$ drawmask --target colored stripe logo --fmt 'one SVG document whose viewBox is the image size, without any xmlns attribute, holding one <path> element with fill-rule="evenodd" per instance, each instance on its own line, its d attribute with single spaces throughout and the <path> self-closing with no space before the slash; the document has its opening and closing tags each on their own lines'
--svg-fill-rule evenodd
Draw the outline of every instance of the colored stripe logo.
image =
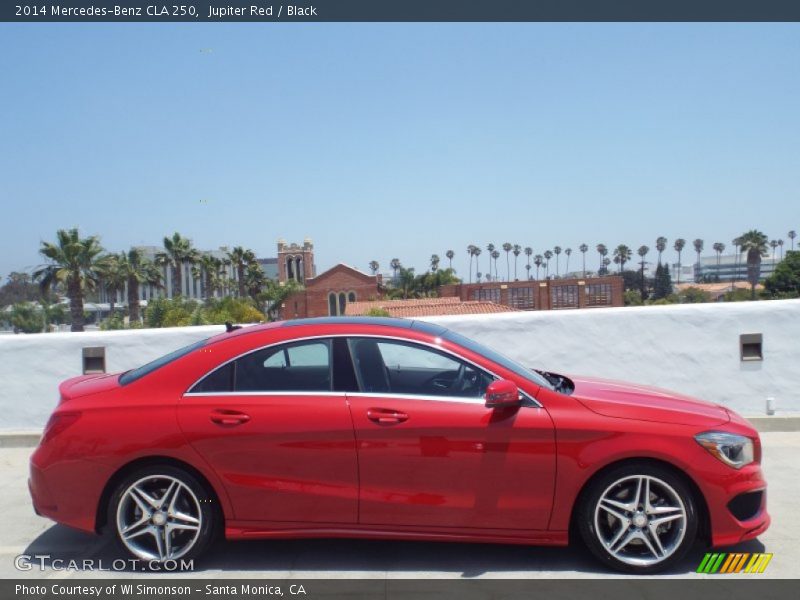
<svg viewBox="0 0 800 600">
<path fill-rule="evenodd" d="M 712 574 L 733 574 L 737 573 L 758 574 L 763 573 L 771 560 L 773 555 L 772 553 L 706 553 L 696 571 L 697 573 Z"/>
</svg>

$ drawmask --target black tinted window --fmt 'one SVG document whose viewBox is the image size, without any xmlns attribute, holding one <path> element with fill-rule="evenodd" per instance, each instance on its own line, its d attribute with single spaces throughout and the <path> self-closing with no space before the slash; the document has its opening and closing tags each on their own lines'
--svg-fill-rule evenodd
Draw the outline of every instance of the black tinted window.
<svg viewBox="0 0 800 600">
<path fill-rule="evenodd" d="M 230 392 L 233 388 L 234 363 L 229 363 L 212 372 L 195 385 L 189 392 L 196 393 L 203 392 L 207 393 L 216 392 Z"/>
<path fill-rule="evenodd" d="M 126 385 L 133 382 L 158 369 L 190 353 L 206 344 L 207 340 L 204 339 L 174 351 L 140 367 L 122 374 L 119 379 L 120 385 Z"/>
<path fill-rule="evenodd" d="M 240 392 L 253 391 L 257 392 L 270 391 L 331 391 L 331 364 L 329 340 L 314 340 L 310 341 L 271 347 L 253 352 L 234 361 L 233 389 Z"/>
<path fill-rule="evenodd" d="M 492 378 L 481 370 L 450 355 L 425 346 L 410 343 L 372 338 L 356 338 L 351 340 L 351 351 L 363 392 L 465 397 L 482 397 Z"/>
</svg>

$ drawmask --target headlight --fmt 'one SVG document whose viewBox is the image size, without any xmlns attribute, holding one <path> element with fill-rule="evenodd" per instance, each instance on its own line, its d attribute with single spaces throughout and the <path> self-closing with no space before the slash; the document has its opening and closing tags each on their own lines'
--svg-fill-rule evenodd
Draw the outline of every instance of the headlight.
<svg viewBox="0 0 800 600">
<path fill-rule="evenodd" d="M 723 432 L 705 432 L 695 436 L 696 441 L 718 459 L 733 468 L 738 469 L 754 461 L 754 447 L 752 439 L 741 435 Z"/>
</svg>

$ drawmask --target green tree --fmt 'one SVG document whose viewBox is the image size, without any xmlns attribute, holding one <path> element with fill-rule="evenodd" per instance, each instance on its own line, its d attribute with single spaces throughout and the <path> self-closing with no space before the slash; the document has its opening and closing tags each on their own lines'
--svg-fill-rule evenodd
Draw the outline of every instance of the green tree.
<svg viewBox="0 0 800 600">
<path fill-rule="evenodd" d="M 369 264 L 369 268 L 373 276 L 376 275 L 380 267 L 379 262 L 375 260 L 371 260 Z"/>
<path fill-rule="evenodd" d="M 192 276 L 201 281 L 201 296 L 206 299 L 214 297 L 216 290 L 221 287 L 220 273 L 222 266 L 222 261 L 218 258 L 209 253 L 202 253 L 192 267 Z"/>
<path fill-rule="evenodd" d="M 183 293 L 181 272 L 184 265 L 193 263 L 197 261 L 199 257 L 198 251 L 194 249 L 190 240 L 181 236 L 178 232 L 175 232 L 172 237 L 165 237 L 163 241 L 164 251 L 156 254 L 156 265 L 172 268 L 172 296 L 181 296 Z"/>
<path fill-rule="evenodd" d="M 560 274 L 559 261 L 560 263 L 560 255 L 562 251 L 562 249 L 560 246 L 556 245 L 553 249 L 553 253 L 555 254 L 556 260 L 556 277 L 558 278 Z"/>
<path fill-rule="evenodd" d="M 596 250 L 600 256 L 600 267 L 597 274 L 603 275 L 607 274 L 607 271 L 605 263 L 605 259 L 608 253 L 608 249 L 606 245 L 601 243 L 596 246 Z"/>
<path fill-rule="evenodd" d="M 681 255 L 686 243 L 685 239 L 679 238 L 674 241 L 674 248 L 678 255 L 678 266 L 677 281 L 678 285 L 680 283 L 681 267 Z"/>
<path fill-rule="evenodd" d="M 495 250 L 492 251 L 490 258 L 490 264 L 491 266 L 491 261 L 494 261 L 494 267 L 495 279 L 497 279 L 497 261 L 500 255 L 499 251 L 495 249 Z"/>
<path fill-rule="evenodd" d="M 614 258 L 614 263 L 619 265 L 619 272 L 622 273 L 625 263 L 631 259 L 632 255 L 632 251 L 626 244 L 621 244 L 616 247 L 613 254 Z"/>
<path fill-rule="evenodd" d="M 266 283 L 267 278 L 261 266 L 257 262 L 253 261 L 247 264 L 244 274 L 244 285 L 247 295 L 255 301 L 258 297 Z"/>
<path fill-rule="evenodd" d="M 531 278 L 530 272 L 531 268 L 531 257 L 533 253 L 533 249 L 529 246 L 524 248 L 524 253 L 526 257 L 526 263 L 527 279 L 530 280 Z"/>
<path fill-rule="evenodd" d="M 585 257 L 588 250 L 588 244 L 583 243 L 579 246 L 579 250 L 582 254 L 582 276 L 585 280 L 586 276 L 586 266 Z"/>
<path fill-rule="evenodd" d="M 742 252 L 746 253 L 747 257 L 747 267 L 748 281 L 751 286 L 751 299 L 755 300 L 755 288 L 760 278 L 761 258 L 768 256 L 768 239 L 766 235 L 757 230 L 750 230 L 742 235 L 739 239 Z"/>
<path fill-rule="evenodd" d="M 645 285 L 645 276 L 644 271 L 646 263 L 645 259 L 650 250 L 648 246 L 642 244 L 637 251 L 638 256 L 640 257 L 641 273 L 641 286 L 640 291 L 641 297 L 643 301 L 647 299 L 647 295 Z"/>
<path fill-rule="evenodd" d="M 544 252 L 545 264 L 545 278 L 549 280 L 549 263 L 553 255 L 553 251 L 548 250 Z"/>
<path fill-rule="evenodd" d="M 703 290 L 693 286 L 691 286 L 681 291 L 678 295 L 679 302 L 684 303 L 703 303 L 710 302 L 711 298 L 709 294 Z"/>
<path fill-rule="evenodd" d="M 666 248 L 668 241 L 666 237 L 661 236 L 656 239 L 656 249 L 658 253 L 658 263 L 661 264 L 662 260 L 662 255 Z"/>
<path fill-rule="evenodd" d="M 506 280 L 509 281 L 510 279 L 510 254 L 509 254 L 513 247 L 511 243 L 507 242 L 502 244 L 502 250 L 506 252 L 507 266 L 507 276 Z"/>
<path fill-rule="evenodd" d="M 718 242 L 713 244 L 713 248 L 717 256 L 717 271 L 716 280 L 719 281 L 719 275 L 721 259 L 721 256 L 724 251 L 726 247 L 724 243 Z"/>
<path fill-rule="evenodd" d="M 494 243 L 489 243 L 486 248 L 487 250 L 487 254 L 489 257 L 489 274 L 491 278 L 492 272 L 492 259 L 496 250 Z M 495 271 L 494 275 L 497 279 L 496 263 L 495 264 Z"/>
<path fill-rule="evenodd" d="M 58 230 L 56 243 L 43 242 L 39 253 L 49 261 L 34 272 L 34 279 L 38 281 L 45 293 L 55 286 L 63 286 L 70 303 L 71 331 L 80 332 L 84 330 L 84 300 L 86 293 L 95 290 L 102 274 L 106 262 L 102 256 L 103 249 L 96 236 L 81 238 L 77 227 L 67 230 Z"/>
<path fill-rule="evenodd" d="M 518 279 L 517 272 L 518 262 L 518 258 L 521 253 L 522 247 L 518 244 L 514 244 L 513 247 L 512 252 L 515 258 L 514 265 L 514 280 L 517 281 Z"/>
<path fill-rule="evenodd" d="M 393 272 L 393 279 L 395 283 L 397 281 L 398 271 L 403 267 L 399 258 L 393 258 L 390 262 L 390 267 Z"/>
<path fill-rule="evenodd" d="M 432 254 L 430 258 L 430 262 L 431 270 L 432 271 L 434 272 L 438 270 L 440 261 L 440 258 L 438 254 Z"/>
<path fill-rule="evenodd" d="M 775 297 L 795 297 L 800 294 L 800 251 L 790 250 L 786 252 L 784 259 L 776 267 L 774 271 L 765 281 L 765 287 L 768 293 Z"/>
<path fill-rule="evenodd" d="M 572 253 L 572 249 L 568 246 L 564 251 L 564 253 L 566 257 L 565 276 L 569 274 L 569 265 L 570 257 Z"/>
<path fill-rule="evenodd" d="M 536 280 L 540 279 L 539 278 L 539 271 L 543 263 L 543 257 L 541 254 L 537 254 L 534 258 L 534 263 L 536 267 Z"/>
<path fill-rule="evenodd" d="M 452 269 L 452 259 L 454 258 L 454 254 L 455 254 L 453 250 L 447 250 L 445 254 L 449 262 L 449 268 Z"/>
<path fill-rule="evenodd" d="M 114 315 L 117 298 L 119 293 L 124 291 L 127 279 L 122 262 L 124 259 L 124 253 L 120 259 L 120 256 L 111 254 L 104 257 L 104 265 L 101 277 L 101 281 L 102 285 L 105 289 L 109 302 L 110 310 L 110 316 Z"/>
<path fill-rule="evenodd" d="M 145 258 L 140 249 L 132 247 L 127 254 L 120 255 L 120 262 L 122 270 L 127 280 L 127 300 L 130 325 L 139 324 L 140 318 L 140 306 L 139 293 L 141 285 L 149 285 L 161 288 L 162 282 L 162 273 L 155 263 Z"/>
<path fill-rule="evenodd" d="M 389 311 L 384 308 L 375 306 L 369 309 L 365 312 L 365 316 L 376 317 L 390 317 Z"/>
<path fill-rule="evenodd" d="M 794 251 L 794 241 L 797 235 L 795 230 L 790 230 L 787 235 L 789 238 L 791 242 L 791 250 Z"/>
<path fill-rule="evenodd" d="M 672 294 L 672 284 L 669 267 L 668 265 L 659 263 L 657 266 L 653 288 L 653 300 L 665 299 Z"/>
<path fill-rule="evenodd" d="M 0 289 L 0 306 L 7 306 L 22 302 L 35 301 L 42 297 L 42 291 L 39 286 L 34 283 L 28 273 L 20 272 L 10 272 L 5 283 Z"/>
<path fill-rule="evenodd" d="M 241 246 L 237 246 L 227 253 L 228 258 L 235 269 L 237 282 L 238 293 L 238 297 L 243 298 L 246 294 L 247 283 L 245 279 L 245 272 L 248 266 L 252 264 L 256 264 L 256 257 L 254 252 Z"/>
<path fill-rule="evenodd" d="M 26 333 L 42 333 L 44 326 L 44 320 L 42 312 L 33 304 L 28 302 L 23 302 L 13 305 L 11 313 L 10 321 L 15 333 L 21 332 Z"/>
</svg>

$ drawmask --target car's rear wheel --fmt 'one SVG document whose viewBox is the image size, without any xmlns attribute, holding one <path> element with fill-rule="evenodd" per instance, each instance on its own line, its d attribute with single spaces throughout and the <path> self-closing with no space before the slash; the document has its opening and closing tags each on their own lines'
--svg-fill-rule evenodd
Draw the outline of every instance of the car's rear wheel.
<svg viewBox="0 0 800 600">
<path fill-rule="evenodd" d="M 210 495 L 203 484 L 191 474 L 181 469 L 168 465 L 154 465 L 137 470 L 126 477 L 116 488 L 110 499 L 109 514 L 117 540 L 127 552 L 139 559 L 162 562 L 169 560 L 183 559 L 188 560 L 200 554 L 211 540 L 216 529 L 216 512 Z"/>
<path fill-rule="evenodd" d="M 578 516 L 578 525 L 582 538 L 593 554 L 610 567 L 624 572 L 644 574 L 657 572 L 669 568 L 683 557 L 695 540 L 698 523 L 696 504 L 691 491 L 682 478 L 667 468 L 647 463 L 623 464 L 604 473 L 592 482 L 583 497 Z"/>
</svg>

